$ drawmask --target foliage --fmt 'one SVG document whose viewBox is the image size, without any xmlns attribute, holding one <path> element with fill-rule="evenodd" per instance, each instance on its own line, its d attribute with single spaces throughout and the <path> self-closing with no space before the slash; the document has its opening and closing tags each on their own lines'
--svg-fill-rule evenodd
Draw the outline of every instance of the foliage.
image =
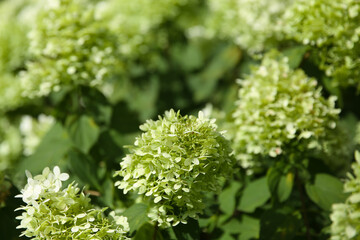
<svg viewBox="0 0 360 240">
<path fill-rule="evenodd" d="M 244 240 L 357 239 L 360 226 L 357 211 L 358 152 L 355 160 L 353 154 L 360 148 L 359 69 L 359 1 L 288 0 L 284 1 L 255 0 L 38 0 L 0 0 L 0 230 L 4 239 L 149 239 L 193 240 L 198 239 Z"/>
</svg>

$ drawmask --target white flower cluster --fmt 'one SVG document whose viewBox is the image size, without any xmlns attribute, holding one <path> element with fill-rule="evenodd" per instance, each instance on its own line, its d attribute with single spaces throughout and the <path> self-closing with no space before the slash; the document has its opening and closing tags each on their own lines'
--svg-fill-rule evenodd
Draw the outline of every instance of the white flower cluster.
<svg viewBox="0 0 360 240">
<path fill-rule="evenodd" d="M 31 16 L 36 10 L 35 0 L 13 0 L 11 1 L 0 1 L 0 112 L 11 110 L 19 106 L 24 102 L 24 98 L 22 96 L 22 87 L 20 81 L 17 77 L 17 73 L 24 67 L 26 59 L 28 58 L 28 48 L 29 42 L 27 38 L 27 34 L 33 21 Z"/>
<path fill-rule="evenodd" d="M 90 198 L 79 192 L 81 190 L 72 184 L 62 190 L 62 182 L 69 178 L 68 174 L 60 172 L 60 169 L 57 165 L 51 172 L 49 168 L 45 168 L 41 174 L 34 177 L 27 171 L 26 174 L 28 178 L 26 186 L 21 190 L 21 194 L 16 196 L 21 198 L 27 205 L 16 210 L 24 210 L 21 216 L 16 217 L 22 221 L 17 228 L 23 228 L 26 230 L 21 234 L 30 237 L 35 237 L 32 239 L 88 239 L 99 240 L 106 239 L 110 240 L 117 239 L 129 239 L 124 235 L 129 231 L 129 227 L 126 217 L 118 216 L 111 212 L 111 220 L 104 217 L 103 212 L 105 209 L 101 210 L 95 209 L 90 203 Z"/>
<path fill-rule="evenodd" d="M 157 29 L 158 27 L 164 20 L 177 16 L 179 12 L 179 8 L 187 4 L 192 1 L 186 0 L 137 0 L 125 1 L 112 0 L 105 2 L 101 2 L 98 6 L 97 14 L 99 18 L 103 18 L 108 20 L 109 27 L 113 32 L 117 33 L 121 54 L 128 57 L 139 56 L 139 54 L 148 54 L 152 46 L 157 45 L 167 45 L 167 33 Z"/>
<path fill-rule="evenodd" d="M 288 36 L 306 45 L 314 46 L 314 55 L 320 55 L 320 67 L 325 71 L 328 76 L 334 77 L 333 84 L 345 86 L 350 85 L 357 85 L 360 89 L 360 61 L 358 51 L 360 47 L 360 28 L 359 24 L 360 18 L 360 2 L 355 0 L 329 1 L 325 0 L 296 0 L 291 8 L 288 9 L 283 22 L 286 22 L 284 30 Z"/>
<path fill-rule="evenodd" d="M 149 120 L 139 128 L 145 132 L 137 138 L 133 146 L 129 146 L 131 153 L 126 155 L 121 164 L 121 170 L 116 173 L 124 178 L 114 184 L 126 192 L 133 190 L 154 202 L 149 214 L 150 218 L 165 227 L 174 226 L 181 222 L 186 223 L 188 217 L 196 218 L 198 214 L 202 212 L 205 206 L 202 202 L 204 192 L 218 191 L 220 187 L 219 178 L 230 177 L 234 163 L 228 141 L 217 131 L 217 127 L 213 120 L 206 118 L 199 111 L 199 117 L 189 116 L 181 116 L 180 112 L 170 111 L 165 112 L 165 116 L 156 121 Z"/>
<path fill-rule="evenodd" d="M 64 85 L 78 85 L 83 84 L 92 86 L 96 86 L 102 83 L 115 72 L 119 64 L 116 36 L 111 33 L 101 21 L 95 18 L 95 5 L 89 0 L 57 0 L 47 1 L 40 1 L 42 7 L 37 14 L 37 18 L 35 26 L 31 30 L 29 34 L 30 42 L 31 61 L 27 65 L 27 71 L 22 72 L 21 76 L 21 80 L 23 87 L 23 95 L 27 97 L 45 96 L 54 91 L 58 91 Z"/>
<path fill-rule="evenodd" d="M 287 58 L 279 56 L 277 52 L 271 52 L 264 57 L 261 65 L 253 69 L 252 74 L 240 82 L 239 99 L 237 103 L 237 108 L 233 115 L 234 123 L 233 147 L 237 153 L 237 156 L 243 167 L 248 168 L 262 164 L 262 158 L 267 157 L 273 158 L 285 154 L 288 156 L 292 153 L 305 153 L 311 149 L 315 148 L 314 143 L 325 137 L 336 128 L 340 110 L 335 108 L 335 97 L 331 97 L 326 100 L 321 94 L 321 88 L 317 86 L 317 81 L 306 76 L 302 70 L 293 70 L 289 67 Z"/>
<path fill-rule="evenodd" d="M 360 235 L 360 170 L 360 153 L 356 151 L 355 156 L 356 162 L 352 164 L 353 174 L 348 173 L 348 178 L 344 185 L 344 191 L 350 195 L 344 203 L 333 204 L 332 209 L 332 213 L 330 217 L 332 221 L 331 230 L 331 240 L 355 240 L 359 239 Z"/>
<path fill-rule="evenodd" d="M 47 116 L 43 114 L 40 114 L 37 119 L 35 119 L 30 116 L 26 115 L 22 117 L 20 122 L 20 126 L 19 128 L 22 135 L 22 142 L 24 150 L 23 151 L 24 155 L 27 156 L 31 155 L 39 144 L 42 138 L 55 122 L 55 119 L 51 116 Z"/>
<path fill-rule="evenodd" d="M 210 11 L 206 26 L 207 31 L 210 36 L 218 36 L 222 38 L 229 38 L 251 53 L 262 51 L 266 48 L 273 46 L 276 46 L 276 43 L 283 38 L 282 30 L 282 17 L 287 7 L 290 6 L 293 0 L 220 0 L 208 0 Z"/>
</svg>

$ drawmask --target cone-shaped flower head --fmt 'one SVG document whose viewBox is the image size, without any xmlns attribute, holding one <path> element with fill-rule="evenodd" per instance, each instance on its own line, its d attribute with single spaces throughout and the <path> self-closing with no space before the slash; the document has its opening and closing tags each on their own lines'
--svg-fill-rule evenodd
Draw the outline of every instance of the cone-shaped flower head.
<svg viewBox="0 0 360 240">
<path fill-rule="evenodd" d="M 291 8 L 287 10 L 284 21 L 286 24 L 284 28 L 290 38 L 293 38 L 302 43 L 314 47 L 315 55 L 321 57 L 321 68 L 326 71 L 326 75 L 335 77 L 332 84 L 345 86 L 350 85 L 356 85 L 360 89 L 360 62 L 359 58 L 360 40 L 360 2 L 356 0 L 328 1 L 326 0 L 296 0 Z"/>
<path fill-rule="evenodd" d="M 306 76 L 302 70 L 292 70 L 287 63 L 288 59 L 280 56 L 276 52 L 272 52 L 264 57 L 262 64 L 258 67 L 255 67 L 250 75 L 240 82 L 239 99 L 237 103 L 237 108 L 233 115 L 234 120 L 233 139 L 233 146 L 242 166 L 247 168 L 262 164 L 261 159 L 268 158 L 273 158 L 285 154 L 300 153 L 305 153 L 309 150 L 317 147 L 317 141 L 335 128 L 340 110 L 335 108 L 335 97 L 331 97 L 326 100 L 321 94 L 321 88 L 317 86 L 317 81 Z"/>
<path fill-rule="evenodd" d="M 74 85 L 83 84 L 93 86 L 101 84 L 109 77 L 113 74 L 118 65 L 118 61 L 116 37 L 109 32 L 99 19 L 95 18 L 95 7 L 93 2 L 88 0 L 41 0 L 42 7 L 37 14 L 36 24 L 29 34 L 30 42 L 30 49 L 32 56 L 32 61 L 27 64 L 27 70 L 22 74 L 23 95 L 30 97 L 47 95 L 52 91 L 56 91 L 60 89 L 62 85 Z"/>
<path fill-rule="evenodd" d="M 129 226 L 125 217 L 115 215 L 114 213 L 110 214 L 110 219 L 104 217 L 103 212 L 105 209 L 100 210 L 91 205 L 90 198 L 84 195 L 74 184 L 70 184 L 67 188 L 62 189 L 62 182 L 69 178 L 68 174 L 60 172 L 60 168 L 55 166 L 52 173 L 49 168 L 45 168 L 40 176 L 38 175 L 33 178 L 29 172 L 27 172 L 27 184 L 17 197 L 21 197 L 27 205 L 16 210 L 24 210 L 21 216 L 16 217 L 22 222 L 17 228 L 25 228 L 22 234 L 33 239 L 57 239 L 61 240 L 70 239 L 93 239 L 102 240 L 100 239 L 115 240 L 128 239 L 125 235 L 129 230 Z"/>
<path fill-rule="evenodd" d="M 283 39 L 282 26 L 282 17 L 286 9 L 294 1 L 290 0 L 208 0 L 210 12 L 206 25 L 206 31 L 211 36 L 215 35 L 221 38 L 227 38 L 231 39 L 236 43 L 251 53 L 261 51 L 270 47 L 277 45 L 278 41 Z"/>
<path fill-rule="evenodd" d="M 333 204 L 332 209 L 332 213 L 330 217 L 332 221 L 331 230 L 331 240 L 356 240 L 360 238 L 360 173 L 360 153 L 356 151 L 355 156 L 356 162 L 352 164 L 353 174 L 348 173 L 348 178 L 344 185 L 344 191 L 350 195 L 344 203 Z"/>
<path fill-rule="evenodd" d="M 199 111 L 199 117 L 189 116 L 181 116 L 180 112 L 170 111 L 165 112 L 165 116 L 156 121 L 149 120 L 139 128 L 145 133 L 136 138 L 134 145 L 129 147 L 131 153 L 126 155 L 121 164 L 121 170 L 115 174 L 122 176 L 123 180 L 115 184 L 126 192 L 133 190 L 145 195 L 144 198 L 150 198 L 153 203 L 149 216 L 153 221 L 157 221 L 160 226 L 176 225 L 180 222 L 186 223 L 186 217 L 195 217 L 205 208 L 202 202 L 203 192 L 210 192 L 219 190 L 219 178 L 231 176 L 234 161 L 231 155 L 231 150 L 228 142 L 218 130 L 214 120 L 204 118 L 203 114 Z"/>
</svg>

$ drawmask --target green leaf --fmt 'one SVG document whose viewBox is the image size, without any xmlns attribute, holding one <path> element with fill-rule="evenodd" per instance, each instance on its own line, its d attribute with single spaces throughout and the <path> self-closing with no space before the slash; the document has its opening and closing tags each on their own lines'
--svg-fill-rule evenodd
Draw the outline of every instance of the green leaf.
<svg viewBox="0 0 360 240">
<path fill-rule="evenodd" d="M 18 186 L 21 183 L 25 176 L 25 170 L 29 170 L 33 175 L 40 174 L 45 167 L 52 167 L 56 165 L 61 166 L 65 164 L 62 161 L 65 154 L 69 151 L 72 146 L 72 143 L 67 133 L 60 123 L 55 123 L 52 127 L 45 135 L 41 141 L 34 154 L 20 162 L 16 168 L 16 176 L 14 180 Z"/>
<path fill-rule="evenodd" d="M 261 178 L 249 183 L 244 190 L 241 198 L 239 204 L 238 209 L 242 211 L 250 213 L 255 211 L 256 208 L 266 203 L 270 197 L 270 194 L 267 183 L 267 177 L 263 177 Z"/>
<path fill-rule="evenodd" d="M 172 227 L 174 232 L 177 239 L 178 240 L 196 240 L 200 239 L 200 230 L 198 221 L 192 218 L 189 218 L 187 224 L 183 224 L 181 223 L 174 227 Z"/>
<path fill-rule="evenodd" d="M 257 239 L 259 238 L 260 230 L 260 221 L 257 219 L 250 217 L 246 215 L 243 215 L 243 220 L 242 218 L 241 226 L 239 226 L 240 230 L 240 235 L 238 239 L 239 240 L 244 240 Z"/>
<path fill-rule="evenodd" d="M 125 211 L 122 215 L 126 217 L 127 217 L 129 224 L 130 230 L 130 234 L 131 234 L 135 231 L 136 231 L 145 223 L 149 220 L 147 216 L 147 214 L 148 206 L 142 203 L 138 203 L 133 205 Z"/>
<path fill-rule="evenodd" d="M 301 64 L 304 54 L 307 52 L 308 48 L 307 46 L 300 45 L 298 46 L 291 47 L 282 52 L 284 55 L 288 57 L 289 61 L 289 66 L 294 69 L 298 67 Z"/>
<path fill-rule="evenodd" d="M 344 202 L 347 196 L 343 191 L 343 183 L 337 178 L 327 174 L 316 174 L 314 184 L 308 183 L 305 186 L 306 191 L 309 198 L 319 206 L 325 210 L 330 212 L 332 204 L 337 203 Z"/>
<path fill-rule="evenodd" d="M 202 101 L 211 96 L 211 95 L 216 88 L 218 82 L 224 75 L 228 71 L 236 65 L 239 60 L 241 56 L 241 52 L 236 46 L 232 45 L 228 45 L 223 47 L 219 52 L 212 60 L 208 66 L 200 73 L 187 78 L 187 82 L 191 90 L 193 91 L 195 99 L 198 102 Z"/>
<path fill-rule="evenodd" d="M 234 181 L 230 184 L 231 185 L 224 190 L 223 190 L 219 196 L 219 202 L 221 211 L 228 215 L 232 215 L 233 211 L 234 213 L 236 203 L 236 199 L 235 198 L 237 193 L 241 187 L 243 185 L 239 182 Z"/>
<path fill-rule="evenodd" d="M 95 161 L 88 155 L 86 155 L 79 151 L 73 150 L 71 150 L 68 154 L 68 160 L 69 158 L 68 164 L 71 171 L 78 178 L 77 181 L 82 185 L 87 185 L 89 184 L 93 187 L 100 191 L 101 190 L 101 186 L 97 177 L 97 173 L 98 167 Z"/>
<path fill-rule="evenodd" d="M 248 240 L 253 238 L 257 238 L 259 237 L 260 225 L 260 221 L 257 219 L 250 217 L 246 215 L 243 215 L 241 221 L 237 220 L 238 219 L 233 219 L 227 223 L 222 226 L 221 229 L 227 234 L 240 234 L 238 239 L 241 240 Z"/>
<path fill-rule="evenodd" d="M 233 238 L 229 233 L 225 233 L 221 236 L 220 240 L 234 240 L 234 236 Z"/>
<path fill-rule="evenodd" d="M 285 175 L 287 176 L 281 176 L 278 186 L 277 191 L 278 198 L 280 202 L 282 202 L 286 201 L 289 197 L 292 191 L 294 180 L 294 174 L 290 172 Z"/>
<path fill-rule="evenodd" d="M 174 59 L 179 65 L 183 70 L 189 72 L 195 70 L 200 67 L 203 66 L 204 58 L 204 57 L 199 46 L 196 43 L 192 42 L 188 43 L 190 44 L 180 45 L 175 45 L 172 49 L 171 47 L 171 52 L 172 56 Z"/>
<path fill-rule="evenodd" d="M 84 153 L 88 153 L 88 152 L 93 145 L 97 140 L 100 133 L 100 130 L 93 119 L 85 115 L 83 115 L 79 118 L 72 116 L 68 118 L 67 123 L 67 128 L 70 136 L 75 146 L 79 149 Z"/>
<path fill-rule="evenodd" d="M 277 168 L 272 168 L 274 167 L 270 168 L 269 169 L 267 172 L 267 181 L 268 187 L 270 191 L 274 198 L 277 194 L 278 185 L 280 181 L 282 174 Z"/>
<path fill-rule="evenodd" d="M 150 239 L 163 240 L 164 238 L 162 237 L 161 233 L 158 228 L 156 232 L 156 237 L 155 239 L 154 233 L 155 227 L 149 223 L 144 223 L 146 224 L 143 224 L 132 239 L 135 240 L 141 240 Z"/>
<path fill-rule="evenodd" d="M 290 213 L 284 213 L 274 210 L 270 210 L 265 212 L 261 218 L 260 225 L 260 240 L 288 240 L 293 239 L 297 232 L 301 224 L 300 220 L 295 216 Z"/>
</svg>

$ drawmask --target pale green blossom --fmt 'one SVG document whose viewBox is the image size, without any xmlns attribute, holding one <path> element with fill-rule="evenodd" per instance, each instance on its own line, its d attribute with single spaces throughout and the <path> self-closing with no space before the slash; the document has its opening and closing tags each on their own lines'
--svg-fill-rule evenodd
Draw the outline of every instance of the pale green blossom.
<svg viewBox="0 0 360 240">
<path fill-rule="evenodd" d="M 335 97 L 324 98 L 321 93 L 321 89 L 315 79 L 307 77 L 302 70 L 293 70 L 289 67 L 287 58 L 279 56 L 276 52 L 271 52 L 265 56 L 260 66 L 254 68 L 251 75 L 240 81 L 239 99 L 236 103 L 237 107 L 233 115 L 233 145 L 241 165 L 246 168 L 250 168 L 264 164 L 264 159 L 273 159 L 283 156 L 306 154 L 312 150 L 323 151 L 324 143 L 320 141 L 337 128 L 338 115 L 340 110 L 335 107 Z"/>
<path fill-rule="evenodd" d="M 37 14 L 36 19 L 36 24 L 29 33 L 31 60 L 26 66 L 27 70 L 21 73 L 21 81 L 23 88 L 23 95 L 28 97 L 45 96 L 51 92 L 60 90 L 63 85 L 68 85 L 72 86 L 81 84 L 93 86 L 101 85 L 106 79 L 112 77 L 118 66 L 118 54 L 116 36 L 112 34 L 101 21 L 95 18 L 95 7 L 93 2 L 89 0 L 70 0 L 48 1 L 43 0 L 39 2 L 42 7 Z"/>
<path fill-rule="evenodd" d="M 208 18 L 205 25 L 206 29 L 205 32 L 211 36 L 216 36 L 220 38 L 227 38 L 232 40 L 243 48 L 251 53 L 262 51 L 272 46 L 276 46 L 277 42 L 284 38 L 282 31 L 282 17 L 287 7 L 290 6 L 293 0 L 224 0 L 208 0 L 209 9 Z"/>
<path fill-rule="evenodd" d="M 22 87 L 20 81 L 17 77 L 18 72 L 25 67 L 25 62 L 28 58 L 29 53 L 28 50 L 29 42 L 26 35 L 34 22 L 34 14 L 37 9 L 36 0 L 7 0 L 0 2 L 0 112 L 4 112 L 18 107 L 24 103 L 26 99 L 22 98 Z"/>
<path fill-rule="evenodd" d="M 52 172 L 49 168 L 45 168 L 41 174 L 34 177 L 27 171 L 26 174 L 28 178 L 26 186 L 21 190 L 21 194 L 16 196 L 22 198 L 27 205 L 19 208 L 16 210 L 23 210 L 22 215 L 17 217 L 22 223 L 16 228 L 25 229 L 22 234 L 29 238 L 36 239 L 103 239 L 116 240 L 127 239 L 126 234 L 129 230 L 129 226 L 125 217 L 121 216 L 117 216 L 112 211 L 109 218 L 104 217 L 103 211 L 106 209 L 100 210 L 91 205 L 90 198 L 84 195 L 73 183 L 62 189 L 63 182 L 70 178 L 68 174 L 60 172 L 60 169 L 57 165 Z"/>
<path fill-rule="evenodd" d="M 332 221 L 331 230 L 331 240 L 356 240 L 360 238 L 359 231 L 360 233 L 360 156 L 359 152 L 356 152 L 355 155 L 356 162 L 352 166 L 353 173 L 348 173 L 348 178 L 344 185 L 344 192 L 349 194 L 349 196 L 344 203 L 333 204 L 332 209 L 332 213 L 330 217 Z"/>
<path fill-rule="evenodd" d="M 181 116 L 180 112 L 170 111 L 165 112 L 164 118 L 160 116 L 158 121 L 149 120 L 139 128 L 144 132 L 137 138 L 133 146 L 129 146 L 130 154 L 126 155 L 121 163 L 121 170 L 116 173 L 124 178 L 115 184 L 126 193 L 131 190 L 143 195 L 145 199 L 149 199 L 153 202 L 152 207 L 148 215 L 161 226 L 174 226 L 181 222 L 186 223 L 188 217 L 196 218 L 205 207 L 202 201 L 204 192 L 218 191 L 220 187 L 219 178 L 231 176 L 233 164 L 229 143 L 217 129 L 215 121 L 204 117 L 202 112 L 199 112 L 199 117 L 189 116 Z"/>
<path fill-rule="evenodd" d="M 328 1 L 326 0 L 296 0 L 291 8 L 288 9 L 284 18 L 285 25 L 284 30 L 287 34 L 289 38 L 292 38 L 306 45 L 314 46 L 314 55 L 320 57 L 320 67 L 325 71 L 328 76 L 334 77 L 333 85 L 338 86 L 357 85 L 359 88 L 360 68 L 359 50 L 360 46 L 360 28 L 359 24 L 360 18 L 360 2 L 356 0 Z"/>
</svg>

